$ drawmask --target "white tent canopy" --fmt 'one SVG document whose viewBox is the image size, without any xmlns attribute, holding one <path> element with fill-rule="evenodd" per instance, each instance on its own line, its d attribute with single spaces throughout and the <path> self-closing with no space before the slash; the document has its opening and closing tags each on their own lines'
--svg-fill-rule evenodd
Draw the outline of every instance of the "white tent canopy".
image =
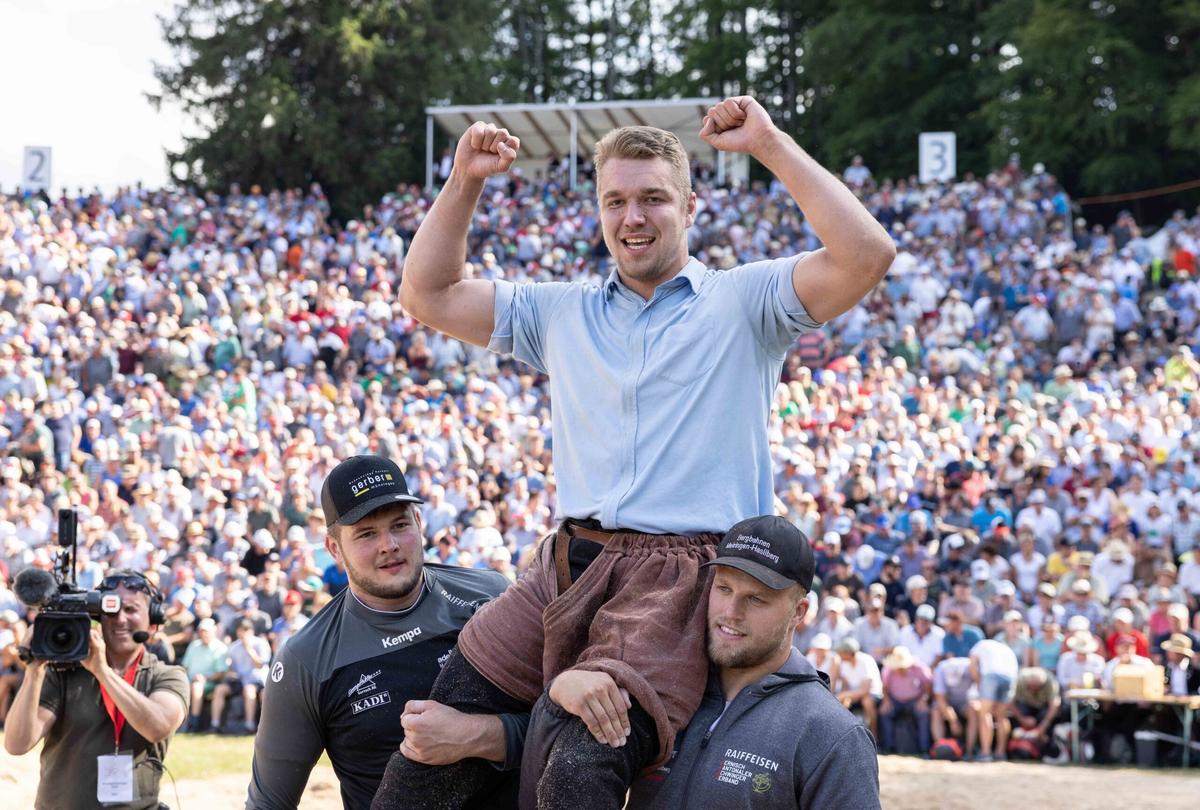
<svg viewBox="0 0 1200 810">
<path fill-rule="evenodd" d="M 613 128 L 630 125 L 648 125 L 675 132 L 688 154 L 699 158 L 714 154 L 715 150 L 700 139 L 698 134 L 707 109 L 721 100 L 714 98 L 691 98 L 674 100 L 639 100 L 567 103 L 467 105 L 427 107 L 426 145 L 426 190 L 433 188 L 435 162 L 433 141 L 435 124 L 448 133 L 454 143 L 474 121 L 487 121 L 506 128 L 521 139 L 521 163 L 544 165 L 551 159 L 569 158 L 571 169 L 571 188 L 576 186 L 576 170 L 580 155 L 590 156 L 597 141 Z M 718 152 L 715 156 L 718 183 L 724 180 L 724 155 Z"/>
</svg>

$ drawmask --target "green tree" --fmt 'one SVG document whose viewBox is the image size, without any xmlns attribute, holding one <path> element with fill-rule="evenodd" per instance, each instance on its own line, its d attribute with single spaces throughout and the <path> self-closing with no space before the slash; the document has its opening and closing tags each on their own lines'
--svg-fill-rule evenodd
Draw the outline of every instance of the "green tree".
<svg viewBox="0 0 1200 810">
<path fill-rule="evenodd" d="M 985 118 L 995 135 L 990 154 L 995 162 L 1013 150 L 1029 161 L 1041 161 L 1070 187 L 1085 194 L 1125 192 L 1196 177 L 1200 168 L 1200 82 L 1197 78 L 1200 13 L 1197 2 L 1143 3 L 1127 0 L 1081 3 L 1068 0 L 1008 0 L 992 13 L 1020 20 L 1003 46 L 999 68 L 989 79 L 990 99 L 984 107 Z"/>
<path fill-rule="evenodd" d="M 665 15 L 665 24 L 673 34 L 672 46 L 678 63 L 677 70 L 662 77 L 657 86 L 659 92 L 665 94 L 722 97 L 752 92 L 753 73 L 749 64 L 760 54 L 757 38 L 760 15 L 749 0 L 685 0 L 672 5 Z"/>
<path fill-rule="evenodd" d="M 503 6 L 492 48 L 494 98 L 510 102 L 540 103 L 569 98 L 586 91 L 586 80 L 579 66 L 582 62 L 576 51 L 576 41 L 585 38 L 586 26 L 579 16 L 579 4 L 570 0 L 513 0 Z"/>
<path fill-rule="evenodd" d="M 958 172 L 987 169 L 986 148 L 990 141 L 980 110 L 981 98 L 980 79 L 992 61 L 980 15 L 981 2 L 961 0 L 835 0 L 830 13 L 818 21 L 809 33 L 800 92 L 805 112 L 798 118 L 802 141 L 830 167 L 840 167 L 857 152 L 863 154 L 877 176 L 906 176 L 916 171 L 918 134 L 922 131 L 949 130 L 958 133 Z"/>
<path fill-rule="evenodd" d="M 478 100 L 494 97 L 489 56 L 493 35 L 494 6 L 481 0 L 408 0 L 402 4 L 383 0 L 271 0 L 251 3 L 234 0 L 189 0 L 160 22 L 176 63 L 154 68 L 161 90 L 155 99 L 177 101 L 203 128 L 199 135 L 186 138 L 182 151 L 168 155 L 169 165 L 187 167 L 174 175 L 181 181 L 221 190 L 234 181 L 274 188 L 321 183 L 339 215 L 347 217 L 400 181 L 423 177 L 424 106 L 436 100 Z"/>
</svg>

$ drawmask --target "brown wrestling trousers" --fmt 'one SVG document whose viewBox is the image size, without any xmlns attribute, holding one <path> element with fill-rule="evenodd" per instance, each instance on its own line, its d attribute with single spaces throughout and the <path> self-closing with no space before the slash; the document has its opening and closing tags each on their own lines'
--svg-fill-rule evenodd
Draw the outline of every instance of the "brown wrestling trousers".
<svg viewBox="0 0 1200 810">
<path fill-rule="evenodd" d="M 676 733 L 685 727 L 700 703 L 708 676 L 706 648 L 706 602 L 710 578 L 700 566 L 714 557 L 719 534 L 680 536 L 590 530 L 565 522 L 543 540 L 534 564 L 517 583 L 484 607 L 466 624 L 458 639 L 458 650 L 481 675 L 509 696 L 532 706 L 553 678 L 568 668 L 607 672 L 654 719 L 659 753 L 652 768 L 669 760 Z M 554 548 L 566 549 L 572 536 L 603 543 L 603 549 L 574 583 L 561 593 Z"/>
</svg>

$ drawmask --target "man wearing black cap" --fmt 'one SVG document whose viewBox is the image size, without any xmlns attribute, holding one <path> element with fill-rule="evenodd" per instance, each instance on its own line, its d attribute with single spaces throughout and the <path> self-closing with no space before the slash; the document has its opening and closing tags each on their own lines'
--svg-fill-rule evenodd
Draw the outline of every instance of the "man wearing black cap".
<svg viewBox="0 0 1200 810">
<path fill-rule="evenodd" d="M 876 808 L 880 806 L 875 744 L 868 731 L 832 696 L 824 679 L 790 643 L 794 629 L 808 610 L 808 592 L 814 576 L 814 555 L 805 536 L 782 517 L 764 516 L 740 522 L 725 535 L 712 562 L 714 576 L 708 602 L 707 645 L 712 668 L 704 701 L 684 732 L 679 735 L 671 762 L 635 784 L 628 808 L 722 807 L 727 808 Z M 561 702 L 577 699 L 569 684 L 553 683 L 549 696 Z"/>
<path fill-rule="evenodd" d="M 272 666 L 265 691 L 246 808 L 257 810 L 297 807 L 312 767 L 325 749 L 340 780 L 344 807 L 368 809 L 390 756 L 397 748 L 422 761 L 444 764 L 472 757 L 478 768 L 519 761 L 525 719 L 514 715 L 464 714 L 425 699 L 467 620 L 479 606 L 502 592 L 509 582 L 498 573 L 424 563 L 422 516 L 398 466 L 384 457 L 363 455 L 344 460 L 326 477 L 321 496 L 327 527 L 326 548 L 348 575 L 349 585 L 286 643 Z M 476 696 L 505 707 L 502 694 Z"/>
</svg>

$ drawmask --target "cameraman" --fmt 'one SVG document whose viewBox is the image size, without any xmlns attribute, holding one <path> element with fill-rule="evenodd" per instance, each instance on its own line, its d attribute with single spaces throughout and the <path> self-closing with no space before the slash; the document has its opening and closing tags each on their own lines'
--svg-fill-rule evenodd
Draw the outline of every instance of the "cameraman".
<svg viewBox="0 0 1200 810">
<path fill-rule="evenodd" d="M 49 669 L 44 661 L 31 661 L 7 719 L 3 743 L 8 754 L 23 755 L 44 739 L 41 755 L 41 777 L 35 806 L 39 810 L 100 808 L 97 775 L 102 763 L 115 784 L 133 781 L 133 802 L 103 804 L 120 810 L 152 810 L 158 807 L 159 783 L 169 738 L 187 716 L 189 689 L 183 669 L 162 663 L 133 638 L 136 633 L 149 630 L 150 585 L 141 574 L 122 570 L 104 578 L 100 590 L 119 593 L 122 608 L 116 615 L 104 615 L 91 629 L 90 650 L 81 667 L 65 670 Z M 32 629 L 26 636 L 26 645 L 32 637 Z"/>
</svg>

